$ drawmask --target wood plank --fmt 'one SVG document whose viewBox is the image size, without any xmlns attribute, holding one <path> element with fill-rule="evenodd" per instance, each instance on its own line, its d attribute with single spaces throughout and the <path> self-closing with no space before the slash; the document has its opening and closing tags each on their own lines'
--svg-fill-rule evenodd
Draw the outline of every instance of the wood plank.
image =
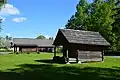
<svg viewBox="0 0 120 80">
<path fill-rule="evenodd" d="M 79 51 L 78 53 L 78 57 L 80 60 L 83 59 L 87 61 L 88 60 L 94 61 L 99 59 L 100 61 L 102 58 L 101 51 Z"/>
</svg>

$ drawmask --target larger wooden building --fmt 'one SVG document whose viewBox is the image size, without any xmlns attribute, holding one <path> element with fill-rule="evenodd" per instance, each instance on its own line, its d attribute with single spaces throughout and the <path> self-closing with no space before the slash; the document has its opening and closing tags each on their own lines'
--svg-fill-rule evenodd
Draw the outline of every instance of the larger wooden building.
<svg viewBox="0 0 120 80">
<path fill-rule="evenodd" d="M 52 52 L 53 50 L 53 46 L 54 48 L 53 44 L 52 46 L 53 40 L 44 40 L 38 39 L 24 38 L 14 38 L 11 44 L 14 49 L 14 52 Z"/>
<path fill-rule="evenodd" d="M 55 46 L 63 46 L 63 57 L 67 59 L 66 60 L 67 64 L 70 60 L 71 59 L 76 59 L 77 63 L 79 61 L 83 62 L 81 61 L 103 61 L 104 57 L 103 58 L 104 52 L 104 50 L 108 48 L 110 45 L 100 34 L 99 32 L 86 31 L 80 30 L 64 29 L 59 29 L 59 30 L 53 44 Z M 56 51 L 55 49 L 54 56 L 56 56 Z"/>
</svg>

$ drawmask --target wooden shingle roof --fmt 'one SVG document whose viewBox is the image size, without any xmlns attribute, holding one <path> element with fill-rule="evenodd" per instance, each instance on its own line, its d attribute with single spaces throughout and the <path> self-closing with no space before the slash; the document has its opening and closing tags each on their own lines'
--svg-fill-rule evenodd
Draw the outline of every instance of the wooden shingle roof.
<svg viewBox="0 0 120 80">
<path fill-rule="evenodd" d="M 45 47 L 53 47 L 52 42 L 53 44 L 53 40 L 43 40 L 39 39 L 25 38 L 14 38 L 13 40 L 13 44 L 20 46 L 24 46 L 24 45 L 28 46 L 32 46 Z"/>
<path fill-rule="evenodd" d="M 93 45 L 97 45 L 110 46 L 110 44 L 101 36 L 99 32 L 86 31 L 80 30 L 66 29 L 59 29 L 58 33 L 61 33 L 68 42 L 69 43 L 84 44 Z M 54 44 L 53 42 L 54 45 L 58 43 L 57 39 L 55 39 Z M 56 38 L 58 38 L 57 36 L 59 35 L 57 35 Z"/>
</svg>

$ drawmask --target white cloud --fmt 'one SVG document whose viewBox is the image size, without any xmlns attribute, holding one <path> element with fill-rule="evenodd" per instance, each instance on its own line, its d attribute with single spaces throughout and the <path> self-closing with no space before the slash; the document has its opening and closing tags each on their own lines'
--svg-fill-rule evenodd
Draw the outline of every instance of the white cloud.
<svg viewBox="0 0 120 80">
<path fill-rule="evenodd" d="M 24 17 L 20 17 L 18 18 L 14 18 L 11 20 L 18 23 L 23 22 L 28 19 Z"/>
<path fill-rule="evenodd" d="M 0 12 L 0 15 L 5 15 L 3 16 L 10 15 L 19 15 L 20 13 L 20 11 L 14 6 L 10 4 L 6 4 L 5 7 L 2 8 Z"/>
</svg>

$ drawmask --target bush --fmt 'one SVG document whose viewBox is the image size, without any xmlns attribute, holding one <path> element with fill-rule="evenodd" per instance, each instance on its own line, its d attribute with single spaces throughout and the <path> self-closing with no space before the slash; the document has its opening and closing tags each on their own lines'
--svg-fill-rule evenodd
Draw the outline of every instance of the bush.
<svg viewBox="0 0 120 80">
<path fill-rule="evenodd" d="M 30 54 L 30 52 L 27 52 L 27 54 Z"/>
<path fill-rule="evenodd" d="M 9 50 L 5 48 L 1 48 L 0 51 L 1 52 L 13 52 L 13 50 Z"/>
<path fill-rule="evenodd" d="M 40 52 L 37 52 L 37 54 L 40 54 Z"/>
</svg>

